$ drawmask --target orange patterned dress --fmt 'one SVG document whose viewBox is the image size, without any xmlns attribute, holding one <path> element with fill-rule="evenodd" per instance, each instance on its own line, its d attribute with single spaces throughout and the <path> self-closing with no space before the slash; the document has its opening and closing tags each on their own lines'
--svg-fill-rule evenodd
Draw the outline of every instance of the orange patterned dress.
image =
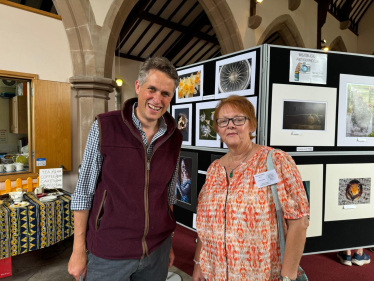
<svg viewBox="0 0 374 281">
<path fill-rule="evenodd" d="M 279 280 L 281 268 L 280 251 L 278 239 L 276 212 L 270 186 L 258 188 L 254 180 L 254 175 L 267 171 L 266 161 L 268 153 L 272 148 L 263 146 L 253 157 L 240 165 L 235 171 L 230 185 L 228 185 L 225 168 L 221 166 L 217 160 L 212 163 L 208 170 L 205 183 L 199 195 L 197 210 L 197 233 L 202 242 L 200 258 L 202 272 L 207 280 L 235 280 L 268 281 Z M 285 219 L 297 219 L 309 215 L 309 209 L 308 202 L 299 172 L 291 156 L 280 150 L 275 150 L 273 154 L 274 167 L 280 180 L 277 187 L 280 202 Z M 284 227 L 286 232 L 286 225 L 284 220 Z"/>
</svg>

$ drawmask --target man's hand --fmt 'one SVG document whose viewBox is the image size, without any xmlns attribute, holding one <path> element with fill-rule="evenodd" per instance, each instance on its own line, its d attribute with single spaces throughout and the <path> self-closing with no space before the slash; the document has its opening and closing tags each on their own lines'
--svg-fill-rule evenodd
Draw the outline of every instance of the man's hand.
<svg viewBox="0 0 374 281">
<path fill-rule="evenodd" d="M 169 254 L 169 263 L 168 267 L 170 268 L 173 264 L 175 257 L 172 246 Z"/>
<path fill-rule="evenodd" d="M 192 277 L 193 281 L 205 281 L 205 280 L 204 276 L 202 272 L 199 264 L 195 264 L 194 266 L 193 275 Z"/>
<path fill-rule="evenodd" d="M 74 276 L 75 280 L 79 281 L 81 274 L 83 279 L 83 281 L 86 276 L 87 268 L 87 255 L 85 251 L 75 252 L 73 250 L 73 252 L 69 261 L 68 266 L 68 271 L 70 275 Z"/>
</svg>

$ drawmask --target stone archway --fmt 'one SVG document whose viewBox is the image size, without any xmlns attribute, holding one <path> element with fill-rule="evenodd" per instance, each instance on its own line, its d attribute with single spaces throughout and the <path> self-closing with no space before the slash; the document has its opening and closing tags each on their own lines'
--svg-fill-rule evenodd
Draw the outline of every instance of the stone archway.
<svg viewBox="0 0 374 281">
<path fill-rule="evenodd" d="M 78 99 L 78 124 L 80 155 L 82 156 L 90 127 L 96 115 L 108 110 L 109 93 L 113 91 L 115 84 L 112 78 L 112 69 L 117 41 L 123 24 L 138 0 L 113 0 L 109 8 L 102 26 L 97 24 L 89 0 L 53 0 L 58 13 L 62 18 L 69 42 L 74 74 L 70 81 Z M 214 28 L 223 54 L 231 53 L 245 48 L 236 22 L 226 0 L 199 0 Z"/>
<path fill-rule="evenodd" d="M 301 47 L 305 48 L 305 45 L 301 35 L 294 21 L 290 15 L 285 14 L 280 16 L 273 20 L 263 33 L 258 41 L 257 45 L 260 45 L 264 43 L 268 37 L 277 32 L 281 35 L 283 40 L 287 46 L 297 47 Z"/>
<path fill-rule="evenodd" d="M 333 51 L 347 52 L 347 49 L 345 44 L 341 36 L 337 36 L 331 43 L 330 46 L 330 50 Z"/>
<path fill-rule="evenodd" d="M 226 0 L 198 0 L 208 17 L 214 29 L 221 47 L 222 54 L 226 54 L 242 50 L 244 49 L 244 45 L 238 27 L 231 10 L 228 5 Z"/>
<path fill-rule="evenodd" d="M 134 0 L 114 0 L 109 9 L 102 27 L 96 24 L 95 18 L 89 1 L 85 0 L 53 0 L 58 12 L 62 17 L 64 26 L 67 33 L 72 57 L 74 72 L 74 76 L 92 76 L 111 79 L 112 75 L 112 68 L 114 55 L 117 42 L 121 29 L 129 13 L 138 1 Z M 222 54 L 230 53 L 244 49 L 243 42 L 236 22 L 230 8 L 225 0 L 198 0 L 208 17 L 215 31 L 222 50 Z"/>
<path fill-rule="evenodd" d="M 116 44 L 121 29 L 129 13 L 137 1 L 131 0 L 114 0 L 109 9 L 102 26 L 96 24 L 95 18 L 89 1 L 83 0 L 53 0 L 58 13 L 62 17 L 64 26 L 68 37 L 73 65 L 73 72 L 75 77 L 89 77 L 112 78 L 112 68 Z"/>
</svg>

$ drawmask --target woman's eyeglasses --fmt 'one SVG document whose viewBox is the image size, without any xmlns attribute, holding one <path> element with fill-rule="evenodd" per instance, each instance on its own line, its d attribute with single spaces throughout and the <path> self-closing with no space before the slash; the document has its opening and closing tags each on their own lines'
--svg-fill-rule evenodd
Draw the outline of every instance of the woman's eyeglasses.
<svg viewBox="0 0 374 281">
<path fill-rule="evenodd" d="M 244 116 L 236 116 L 238 117 L 228 118 L 220 118 L 216 119 L 217 125 L 222 128 L 228 126 L 228 125 L 230 121 L 231 120 L 235 126 L 240 126 L 244 125 L 247 119 L 249 120 L 249 118 Z"/>
</svg>

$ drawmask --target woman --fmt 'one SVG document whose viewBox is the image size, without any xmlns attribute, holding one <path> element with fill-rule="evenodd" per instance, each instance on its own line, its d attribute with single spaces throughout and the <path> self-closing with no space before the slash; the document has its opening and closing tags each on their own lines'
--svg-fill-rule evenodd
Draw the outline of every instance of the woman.
<svg viewBox="0 0 374 281">
<path fill-rule="evenodd" d="M 253 105 L 244 97 L 230 96 L 219 103 L 215 112 L 214 121 L 214 129 L 228 146 L 229 152 L 220 159 L 213 162 L 208 169 L 206 181 L 199 195 L 197 211 L 197 229 L 199 238 L 194 260 L 195 264 L 193 276 L 193 280 L 251 280 L 256 281 L 271 280 L 296 280 L 298 266 L 303 252 L 308 224 L 309 208 L 307 198 L 300 175 L 292 158 L 283 151 L 276 150 L 273 154 L 274 167 L 280 181 L 276 184 L 283 215 L 283 222 L 286 236 L 286 245 L 283 265 L 281 262 L 276 213 L 270 186 L 258 188 L 253 176 L 267 171 L 266 161 L 268 153 L 273 148 L 258 145 L 252 142 L 257 124 Z"/>
</svg>

